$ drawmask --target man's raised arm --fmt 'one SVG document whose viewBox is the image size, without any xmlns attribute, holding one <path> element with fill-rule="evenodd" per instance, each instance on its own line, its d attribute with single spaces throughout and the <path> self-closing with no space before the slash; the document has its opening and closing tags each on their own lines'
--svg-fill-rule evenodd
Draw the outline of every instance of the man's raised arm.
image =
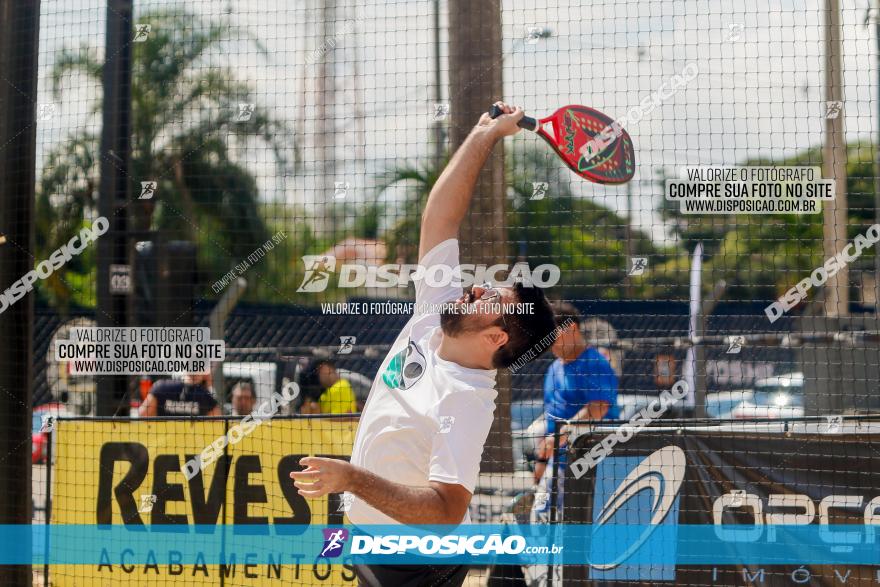
<svg viewBox="0 0 880 587">
<path fill-rule="evenodd" d="M 512 135 L 519 131 L 517 123 L 523 116 L 523 111 L 518 107 L 512 107 L 502 102 L 496 102 L 504 113 L 494 120 L 487 114 L 483 114 L 478 123 L 454 155 L 434 185 L 422 215 L 419 252 L 419 259 L 441 242 L 458 235 L 459 228 L 469 208 L 478 176 L 496 142 L 505 136 Z"/>
</svg>

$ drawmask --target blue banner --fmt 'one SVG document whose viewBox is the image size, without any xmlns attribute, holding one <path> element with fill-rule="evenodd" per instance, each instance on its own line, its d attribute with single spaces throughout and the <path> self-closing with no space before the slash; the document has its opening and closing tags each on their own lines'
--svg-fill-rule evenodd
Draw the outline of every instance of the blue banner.
<svg viewBox="0 0 880 587">
<path fill-rule="evenodd" d="M 854 524 L 836 525 L 682 525 L 563 524 L 557 525 L 367 526 L 272 526 L 258 525 L 104 526 L 94 525 L 0 526 L 0 564 L 86 564 L 90 565 L 173 564 L 213 565 L 218 564 L 287 564 L 320 562 L 330 564 L 543 564 L 588 565 L 599 573 L 607 573 L 622 565 L 765 565 L 784 564 L 807 565 L 880 565 L 879 526 Z"/>
</svg>

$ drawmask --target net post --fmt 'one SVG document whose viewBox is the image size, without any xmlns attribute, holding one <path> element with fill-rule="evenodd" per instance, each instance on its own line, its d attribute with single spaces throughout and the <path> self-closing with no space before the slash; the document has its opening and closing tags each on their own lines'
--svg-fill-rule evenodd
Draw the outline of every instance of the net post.
<svg viewBox="0 0 880 587">
<path fill-rule="evenodd" d="M 553 440 L 553 466 L 551 478 L 550 507 L 550 523 L 551 527 L 555 526 L 558 521 L 559 513 L 557 507 L 558 493 L 559 495 L 558 484 L 560 445 L 560 428 L 558 425 L 554 427 Z M 547 583 L 547 587 L 553 587 L 554 565 L 554 556 L 551 552 L 548 566 Z"/>
<path fill-rule="evenodd" d="M 47 434 L 47 451 L 46 474 L 45 500 L 44 507 L 44 520 L 46 528 L 46 533 L 44 539 L 45 558 L 43 569 L 44 574 L 43 581 L 44 587 L 49 587 L 49 562 L 50 548 L 51 500 L 51 491 L 53 450 L 52 449 L 54 432 L 50 429 Z"/>
</svg>

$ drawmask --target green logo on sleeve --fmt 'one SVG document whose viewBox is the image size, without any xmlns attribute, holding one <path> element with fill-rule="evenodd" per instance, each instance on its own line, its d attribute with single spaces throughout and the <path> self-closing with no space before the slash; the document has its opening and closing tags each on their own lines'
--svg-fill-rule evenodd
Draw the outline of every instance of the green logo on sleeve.
<svg viewBox="0 0 880 587">
<path fill-rule="evenodd" d="M 407 347 L 396 354 L 389 363 L 382 375 L 382 380 L 389 388 L 405 390 L 410 388 L 423 376 L 426 369 L 426 360 L 424 354 L 415 342 L 410 341 Z"/>
<path fill-rule="evenodd" d="M 383 373 L 382 378 L 385 384 L 392 389 L 396 389 L 401 381 L 401 377 L 404 358 L 407 349 L 403 349 L 393 357 L 386 369 Z"/>
</svg>

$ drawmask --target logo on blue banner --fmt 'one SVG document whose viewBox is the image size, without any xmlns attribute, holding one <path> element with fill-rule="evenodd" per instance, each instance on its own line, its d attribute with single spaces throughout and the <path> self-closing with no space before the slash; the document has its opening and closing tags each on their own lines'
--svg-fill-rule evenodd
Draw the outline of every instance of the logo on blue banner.
<svg viewBox="0 0 880 587">
<path fill-rule="evenodd" d="M 335 528 L 327 528 L 322 529 L 324 537 L 324 542 L 321 554 L 319 556 L 322 558 L 334 558 L 338 557 L 342 554 L 344 545 L 349 536 L 349 532 L 347 529 Z"/>
<path fill-rule="evenodd" d="M 675 565 L 639 564 L 641 557 L 631 560 L 640 550 L 659 560 L 675 560 L 676 540 L 668 540 L 670 533 L 664 533 L 662 539 L 652 539 L 655 530 L 662 526 L 677 527 L 679 510 L 679 494 L 686 468 L 686 457 L 682 449 L 675 446 L 667 446 L 642 459 L 638 457 L 609 457 L 600 462 L 596 471 L 593 507 L 594 531 L 591 552 L 590 579 L 603 580 L 645 580 L 666 581 L 675 579 Z M 602 540 L 603 527 L 607 533 L 614 531 L 617 540 Z M 619 540 L 623 526 L 634 526 L 632 533 L 623 533 L 627 540 Z"/>
</svg>

